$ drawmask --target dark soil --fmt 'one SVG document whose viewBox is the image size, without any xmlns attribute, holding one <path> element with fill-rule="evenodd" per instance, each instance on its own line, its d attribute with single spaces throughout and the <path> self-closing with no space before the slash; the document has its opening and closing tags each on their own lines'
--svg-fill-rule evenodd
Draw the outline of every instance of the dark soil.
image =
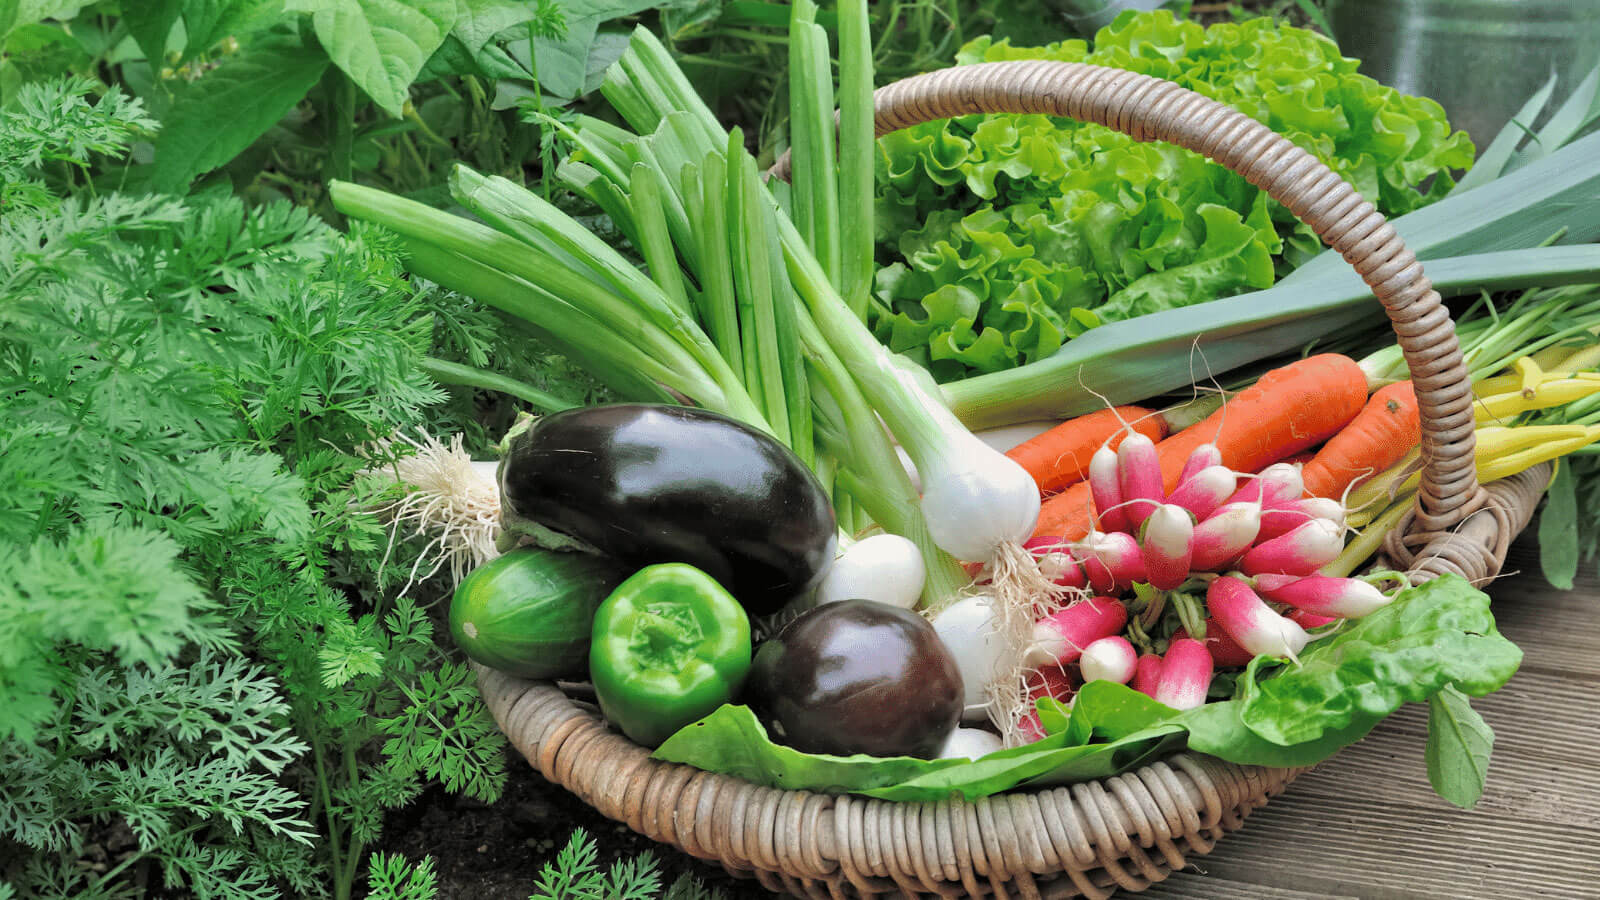
<svg viewBox="0 0 1600 900">
<path fill-rule="evenodd" d="M 435 786 L 413 803 L 388 815 L 379 850 L 402 854 L 411 860 L 432 856 L 441 900 L 525 900 L 534 892 L 541 866 L 555 857 L 576 827 L 586 829 L 599 844 L 602 867 L 650 850 L 658 858 L 664 887 L 687 873 L 730 898 L 770 897 L 756 882 L 734 878 L 719 867 L 695 859 L 668 846 L 658 844 L 606 818 L 563 789 L 548 782 L 513 751 L 508 751 L 510 777 L 503 797 L 492 805 L 449 794 Z"/>
</svg>

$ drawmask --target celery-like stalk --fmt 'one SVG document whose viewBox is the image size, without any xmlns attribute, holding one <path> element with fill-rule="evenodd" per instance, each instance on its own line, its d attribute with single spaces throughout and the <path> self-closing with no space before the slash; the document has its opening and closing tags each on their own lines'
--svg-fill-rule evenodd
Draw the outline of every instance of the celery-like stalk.
<svg viewBox="0 0 1600 900">
<path fill-rule="evenodd" d="M 863 0 L 843 0 L 839 5 L 839 175 L 841 238 L 841 295 L 859 318 L 865 321 L 875 267 L 874 238 L 874 164 L 875 142 L 873 99 L 874 77 L 867 1 Z"/>
<path fill-rule="evenodd" d="M 793 136 L 793 177 L 795 224 L 827 274 L 837 287 L 840 276 L 840 230 L 837 162 L 835 144 L 833 83 L 826 34 L 814 22 L 817 6 L 809 0 L 796 0 L 792 8 L 790 31 L 790 119 Z"/>
<path fill-rule="evenodd" d="M 527 402 L 542 413 L 552 413 L 576 407 L 578 404 L 511 377 L 462 364 L 429 357 L 419 361 L 419 368 L 437 383 L 485 389 L 507 394 Z"/>
<path fill-rule="evenodd" d="M 675 305 L 687 315 L 691 312 L 690 305 L 670 236 L 665 212 L 662 205 L 662 193 L 652 169 L 643 164 L 636 164 L 632 170 L 630 186 L 631 204 L 638 227 L 639 248 L 644 258 L 652 279 Z"/>
</svg>

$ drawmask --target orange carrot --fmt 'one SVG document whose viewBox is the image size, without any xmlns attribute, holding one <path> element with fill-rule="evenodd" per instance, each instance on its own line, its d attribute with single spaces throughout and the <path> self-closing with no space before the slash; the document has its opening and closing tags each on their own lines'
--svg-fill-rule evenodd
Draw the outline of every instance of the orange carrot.
<svg viewBox="0 0 1600 900">
<path fill-rule="evenodd" d="M 1252 473 L 1330 438 L 1356 417 L 1367 398 L 1365 374 L 1353 360 L 1338 354 L 1319 354 L 1270 371 L 1254 385 L 1228 400 L 1222 408 L 1201 422 L 1161 441 L 1157 446 L 1165 490 L 1171 492 L 1190 454 L 1203 443 L 1216 443 L 1224 464 L 1236 471 Z M 1094 515 L 1087 483 L 1080 483 L 1044 502 L 1034 535 L 1060 536 L 1073 541 L 1087 534 Z"/>
<path fill-rule="evenodd" d="M 1389 385 L 1375 392 L 1357 417 L 1329 441 L 1302 470 L 1305 489 L 1312 496 L 1338 498 L 1355 482 L 1386 470 L 1398 462 L 1420 442 L 1420 414 L 1412 382 L 1404 381 Z"/>
<path fill-rule="evenodd" d="M 1054 494 L 1086 478 L 1090 460 L 1095 451 L 1108 442 L 1114 450 L 1126 435 L 1123 424 L 1128 423 L 1136 431 L 1159 443 L 1167 434 L 1164 420 L 1149 410 L 1134 406 L 1122 406 L 1097 411 L 1064 422 L 1008 451 L 1006 455 L 1024 467 L 1034 478 L 1043 494 Z"/>
</svg>

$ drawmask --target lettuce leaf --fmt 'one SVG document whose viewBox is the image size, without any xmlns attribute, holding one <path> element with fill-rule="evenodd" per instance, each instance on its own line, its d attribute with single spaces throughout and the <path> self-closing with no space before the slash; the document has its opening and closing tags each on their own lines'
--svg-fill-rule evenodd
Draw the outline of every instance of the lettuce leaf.
<svg viewBox="0 0 1600 900">
<path fill-rule="evenodd" d="M 1066 341 L 1100 324 L 1264 288 L 1321 248 L 1309 229 L 1241 177 L 1193 153 L 1165 144 L 1141 144 L 1108 128 L 1039 116 L 964 116 L 889 134 L 879 141 L 877 217 L 881 270 L 875 287 L 874 330 L 888 346 L 925 364 L 940 382 L 1014 367 L 1051 355 Z M 1400 215 L 1440 197 L 1454 184 L 1451 170 L 1469 167 L 1475 151 L 1464 132 L 1452 132 L 1437 102 L 1401 94 L 1357 73 L 1356 64 L 1322 36 L 1262 18 L 1203 27 L 1165 12 L 1125 13 L 1088 43 L 1076 40 L 1031 49 L 981 37 L 961 49 L 959 64 L 1034 58 L 1089 62 L 1165 77 L 1243 111 L 1310 151 L 1357 187 L 1387 215 Z"/>
<path fill-rule="evenodd" d="M 1261 656 L 1238 678 L 1234 698 L 1179 712 L 1119 684 L 1099 680 L 1082 686 L 1070 709 L 1050 699 L 1039 700 L 1041 721 L 1051 733 L 1039 742 L 994 753 L 976 761 L 807 754 L 773 742 L 754 713 L 746 706 L 727 705 L 676 733 L 655 752 L 655 757 L 782 788 L 854 793 L 894 800 L 938 800 L 953 795 L 974 799 L 1020 786 L 1056 785 L 1120 774 L 1185 747 L 1239 764 L 1294 767 L 1317 764 L 1362 737 L 1404 702 L 1425 700 L 1452 685 L 1468 696 L 1489 693 L 1508 681 L 1521 661 L 1520 651 L 1496 631 L 1486 595 L 1453 575 L 1402 592 L 1391 605 L 1312 645 L 1292 667 Z"/>
</svg>

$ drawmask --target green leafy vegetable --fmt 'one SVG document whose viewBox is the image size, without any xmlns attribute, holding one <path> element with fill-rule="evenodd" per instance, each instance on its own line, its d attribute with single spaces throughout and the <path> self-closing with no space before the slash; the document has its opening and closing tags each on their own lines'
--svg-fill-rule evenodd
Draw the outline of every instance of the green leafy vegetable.
<svg viewBox="0 0 1600 900">
<path fill-rule="evenodd" d="M 288 35 L 277 35 L 257 42 L 202 79 L 183 87 L 158 139 L 154 178 L 156 188 L 180 192 L 193 178 L 233 159 L 295 107 L 322 76 L 329 58 Z"/>
<path fill-rule="evenodd" d="M 1493 730 L 1471 706 L 1466 696 L 1452 686 L 1447 686 L 1429 698 L 1429 725 L 1425 756 L 1430 783 L 1441 797 L 1462 808 L 1473 808 L 1481 796 L 1485 785 L 1494 736 Z"/>
<path fill-rule="evenodd" d="M 1267 671 L 1275 665 L 1262 656 L 1239 680 L 1234 698 L 1178 712 L 1120 684 L 1101 680 L 1085 684 L 1069 710 L 1052 700 L 1039 700 L 1041 720 L 1052 733 L 1040 742 L 994 753 L 978 761 L 834 757 L 804 753 L 772 742 L 747 706 L 727 706 L 673 735 L 654 756 L 783 788 L 857 793 L 893 800 L 938 800 L 954 792 L 970 799 L 1015 787 L 1068 783 L 1121 773 L 1184 747 L 1240 764 L 1294 767 L 1316 764 L 1361 738 L 1404 702 L 1429 698 L 1454 683 L 1475 696 L 1497 689 L 1515 671 L 1521 653 L 1495 631 L 1486 595 L 1453 575 L 1404 591 L 1390 606 L 1307 648 L 1299 665 Z M 1467 717 L 1452 704 L 1456 721 Z"/>
<path fill-rule="evenodd" d="M 317 36 L 329 58 L 352 79 L 372 100 L 391 115 L 399 118 L 408 99 L 407 90 L 433 52 L 440 46 L 456 21 L 456 0 L 288 0 L 287 10 L 309 12 Z"/>
<path fill-rule="evenodd" d="M 1548 489 L 1547 501 L 1540 517 L 1538 532 L 1539 555 L 1542 572 L 1551 585 L 1563 590 L 1573 589 L 1580 553 L 1580 535 L 1577 488 L 1572 466 L 1564 461 L 1558 464 L 1556 474 Z"/>
<path fill-rule="evenodd" d="M 942 381 L 1011 368 L 1044 358 L 1091 326 L 1268 287 L 1279 274 L 1321 249 L 1308 229 L 1237 174 L 1173 146 L 1140 144 L 1108 128 L 1037 116 L 968 116 L 891 133 L 880 141 L 878 207 L 880 255 L 888 260 L 877 281 L 876 333 L 893 348 L 919 359 Z M 1472 146 L 1463 132 L 1451 133 L 1437 103 L 1405 96 L 1358 74 L 1331 41 L 1263 18 L 1205 28 L 1161 11 L 1125 15 L 1096 35 L 1092 50 L 1081 40 L 1028 49 L 981 37 L 961 49 L 961 63 L 1041 59 L 1094 63 L 1166 78 L 1242 110 L 1317 155 L 1388 214 L 1404 213 L 1443 195 L 1453 183 L 1450 172 L 1472 164 Z"/>
<path fill-rule="evenodd" d="M 1452 682 L 1468 695 L 1480 696 L 1498 688 L 1517 670 L 1522 652 L 1496 631 L 1486 596 L 1453 577 L 1432 580 L 1409 590 L 1400 598 L 1305 653 L 1300 664 L 1274 678 L 1255 683 L 1251 677 L 1263 660 L 1258 657 L 1241 683 L 1242 719 L 1253 732 L 1285 747 L 1314 738 L 1320 733 L 1345 727 L 1358 716 L 1385 716 L 1403 703 L 1423 700 Z"/>
</svg>

